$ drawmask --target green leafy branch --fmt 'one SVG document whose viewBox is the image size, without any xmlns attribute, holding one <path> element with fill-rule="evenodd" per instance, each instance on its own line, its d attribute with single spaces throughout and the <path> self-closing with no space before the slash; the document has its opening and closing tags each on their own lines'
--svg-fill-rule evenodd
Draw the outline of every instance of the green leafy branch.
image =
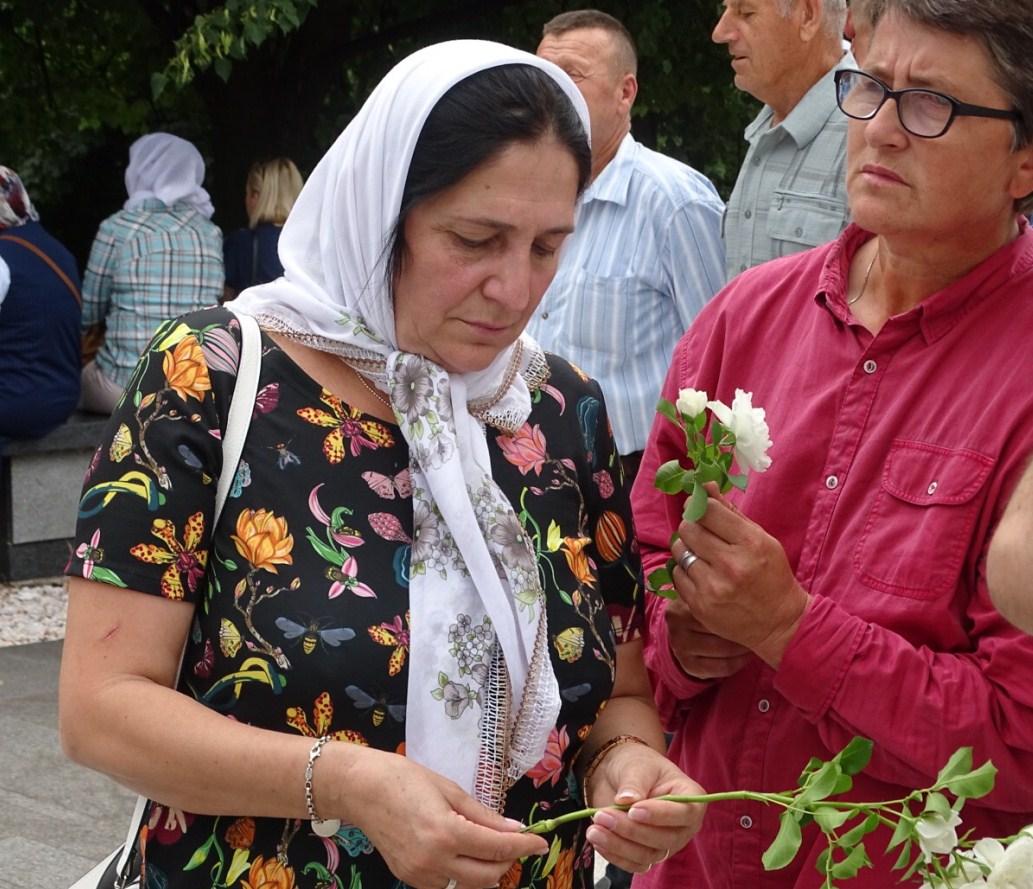
<svg viewBox="0 0 1033 889">
<path fill-rule="evenodd" d="M 175 52 L 163 70 L 153 74 L 151 80 L 152 94 L 156 100 L 170 84 L 180 88 L 190 83 L 197 74 L 211 67 L 224 82 L 229 79 L 233 62 L 245 59 L 250 47 L 258 47 L 277 32 L 287 34 L 299 28 L 308 14 L 317 4 L 319 0 L 226 0 L 225 4 L 212 12 L 197 16 L 192 24 L 175 43 Z"/>
<path fill-rule="evenodd" d="M 966 837 L 959 841 L 954 831 L 964 801 L 987 795 L 993 788 L 997 770 L 990 760 L 974 769 L 971 747 L 959 747 L 940 771 L 932 785 L 892 801 L 860 802 L 835 799 L 853 789 L 853 778 L 868 765 L 874 745 L 867 738 L 856 737 L 829 761 L 811 758 L 800 775 L 796 789 L 783 792 L 732 791 L 695 795 L 666 795 L 658 798 L 681 803 L 710 803 L 743 799 L 783 807 L 778 833 L 761 858 L 764 870 L 779 870 L 791 864 L 802 846 L 804 829 L 813 824 L 823 833 L 827 845 L 815 863 L 826 889 L 835 889 L 836 882 L 853 878 L 863 868 L 872 866 L 864 838 L 882 825 L 894 830 L 885 851 L 901 848 L 893 869 L 904 871 L 903 880 L 918 874 L 933 885 L 951 886 L 951 871 L 966 860 L 964 852 L 975 844 Z M 555 830 L 559 825 L 593 816 L 605 808 L 627 810 L 628 805 L 585 809 L 533 823 L 524 830 L 538 835 Z"/>
</svg>

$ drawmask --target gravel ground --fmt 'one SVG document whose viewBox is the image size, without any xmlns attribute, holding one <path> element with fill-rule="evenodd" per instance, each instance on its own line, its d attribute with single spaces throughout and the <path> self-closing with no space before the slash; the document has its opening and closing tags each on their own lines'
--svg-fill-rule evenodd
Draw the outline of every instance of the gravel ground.
<svg viewBox="0 0 1033 889">
<path fill-rule="evenodd" d="M 0 583 L 0 646 L 19 645 L 64 638 L 67 599 L 63 578 L 49 578 L 15 583 Z"/>
</svg>

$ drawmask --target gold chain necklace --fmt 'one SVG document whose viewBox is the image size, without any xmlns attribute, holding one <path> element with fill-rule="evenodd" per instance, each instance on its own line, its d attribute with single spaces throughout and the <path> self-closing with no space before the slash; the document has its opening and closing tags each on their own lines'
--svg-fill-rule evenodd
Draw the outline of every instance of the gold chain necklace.
<svg viewBox="0 0 1033 889">
<path fill-rule="evenodd" d="M 350 368 L 358 379 L 361 385 L 372 395 L 379 401 L 390 409 L 392 409 L 392 405 L 387 395 L 370 383 L 365 376 L 354 368 Z"/>
<path fill-rule="evenodd" d="M 847 306 L 852 305 L 861 299 L 865 293 L 874 264 L 879 255 L 879 248 L 877 244 L 877 249 L 868 265 L 863 279 L 862 286 L 856 296 L 846 300 Z"/>
</svg>

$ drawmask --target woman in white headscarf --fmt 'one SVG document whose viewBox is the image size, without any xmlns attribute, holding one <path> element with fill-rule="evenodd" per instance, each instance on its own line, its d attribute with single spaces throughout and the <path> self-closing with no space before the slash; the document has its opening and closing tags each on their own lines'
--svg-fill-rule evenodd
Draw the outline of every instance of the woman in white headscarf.
<svg viewBox="0 0 1033 889">
<path fill-rule="evenodd" d="M 125 182 L 128 197 L 122 209 L 102 222 L 93 243 L 83 282 L 84 362 L 80 408 L 109 414 L 117 404 L 141 353 L 161 321 L 204 306 L 216 304 L 222 296 L 223 268 L 221 231 L 210 220 L 214 210 L 203 184 L 206 166 L 198 150 L 187 140 L 165 133 L 150 133 L 131 144 Z"/>
<path fill-rule="evenodd" d="M 547 287 L 590 170 L 587 109 L 575 85 L 551 63 L 496 44 L 463 40 L 418 51 L 391 71 L 314 171 L 281 233 L 284 278 L 244 292 L 230 307 L 261 322 L 264 347 L 259 391 L 242 461 L 223 468 L 219 444 L 240 350 L 238 322 L 222 308 L 189 315 L 160 330 L 137 370 L 81 499 L 62 680 L 62 733 L 73 757 L 145 792 L 151 799 L 144 857 L 150 880 L 191 887 L 201 866 L 216 884 L 386 887 L 579 886 L 591 884 L 593 847 L 627 869 L 641 871 L 685 844 L 699 826 L 701 809 L 649 798 L 699 788 L 668 762 L 641 655 L 642 590 L 627 498 L 598 387 L 568 363 L 543 353 L 522 329 Z M 517 830 L 518 824 L 582 808 L 582 785 L 589 804 L 632 806 L 563 825 L 549 842 Z M 236 472 L 224 518 L 211 531 L 212 477 Z M 178 692 L 170 689 L 183 642 L 187 643 Z"/>
</svg>

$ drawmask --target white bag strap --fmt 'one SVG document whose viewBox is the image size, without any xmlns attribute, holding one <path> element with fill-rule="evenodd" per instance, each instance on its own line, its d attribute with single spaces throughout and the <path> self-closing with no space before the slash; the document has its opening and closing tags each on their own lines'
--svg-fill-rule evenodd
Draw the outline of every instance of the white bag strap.
<svg viewBox="0 0 1033 889">
<path fill-rule="evenodd" d="M 217 483 L 215 505 L 211 525 L 213 532 L 219 520 L 240 461 L 251 420 L 258 388 L 262 356 L 260 327 L 253 317 L 237 313 L 227 306 L 241 325 L 242 340 L 237 374 L 229 407 L 226 426 L 222 441 L 222 469 Z M 118 858 L 115 885 L 119 889 L 126 884 L 126 869 L 142 823 L 148 799 L 138 795 L 125 841 Z M 182 664 L 182 656 L 173 688 L 177 685 Z"/>
<path fill-rule="evenodd" d="M 222 443 L 223 463 L 217 485 L 215 506 L 211 526 L 213 532 L 219 520 L 238 467 L 252 416 L 257 394 L 261 362 L 261 335 L 258 323 L 253 317 L 234 313 L 241 326 L 242 337 L 241 352 L 236 381 L 229 408 L 228 417 Z"/>
</svg>

